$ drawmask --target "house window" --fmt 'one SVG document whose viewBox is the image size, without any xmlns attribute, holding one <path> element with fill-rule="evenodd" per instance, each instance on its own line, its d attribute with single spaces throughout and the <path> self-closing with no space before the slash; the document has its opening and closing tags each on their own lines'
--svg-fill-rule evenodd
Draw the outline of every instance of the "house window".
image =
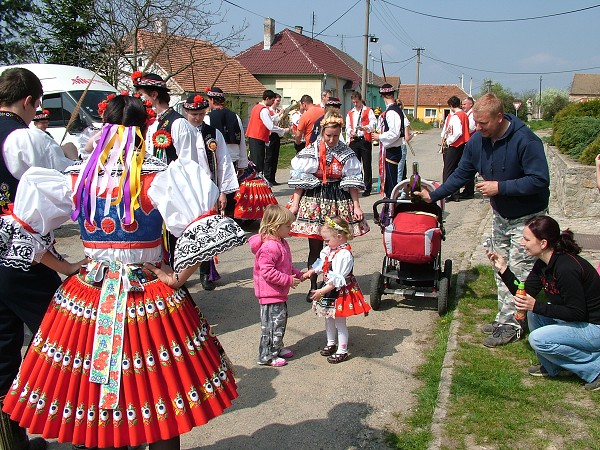
<svg viewBox="0 0 600 450">
<path fill-rule="evenodd" d="M 436 116 L 437 110 L 434 108 L 425 108 L 425 118 L 435 118 Z"/>
<path fill-rule="evenodd" d="M 404 112 L 407 116 L 409 115 L 414 117 L 414 108 L 404 108 Z"/>
</svg>

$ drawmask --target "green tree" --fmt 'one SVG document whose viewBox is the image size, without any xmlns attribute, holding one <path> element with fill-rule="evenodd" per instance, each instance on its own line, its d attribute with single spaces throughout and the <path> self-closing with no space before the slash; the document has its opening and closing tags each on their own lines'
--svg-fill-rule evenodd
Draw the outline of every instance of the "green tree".
<svg viewBox="0 0 600 450">
<path fill-rule="evenodd" d="M 27 37 L 29 33 L 23 33 L 28 19 L 28 15 L 35 12 L 35 6 L 33 2 L 26 0 L 0 0 L 0 64 L 6 65 L 24 62 L 28 59 L 30 47 Z"/>
<path fill-rule="evenodd" d="M 41 34 L 39 47 L 41 59 L 48 63 L 62 64 L 86 67 L 93 67 L 96 53 L 96 49 L 91 43 L 91 37 L 94 33 L 98 24 L 94 9 L 94 0 L 40 0 L 40 13 L 36 16 L 36 21 Z"/>
<path fill-rule="evenodd" d="M 515 109 L 513 103 L 518 100 L 523 102 L 518 112 L 518 117 L 523 120 L 526 120 L 527 112 L 526 102 L 524 101 L 509 89 L 504 87 L 501 83 L 497 83 L 490 79 L 486 79 L 482 84 L 481 89 L 481 95 L 485 94 L 489 92 L 495 94 L 502 101 L 505 112 L 515 114 Z"/>
<path fill-rule="evenodd" d="M 554 88 L 548 88 L 542 91 L 541 108 L 542 106 L 542 116 L 544 120 L 552 120 L 558 112 L 568 105 L 569 101 L 567 91 Z"/>
</svg>

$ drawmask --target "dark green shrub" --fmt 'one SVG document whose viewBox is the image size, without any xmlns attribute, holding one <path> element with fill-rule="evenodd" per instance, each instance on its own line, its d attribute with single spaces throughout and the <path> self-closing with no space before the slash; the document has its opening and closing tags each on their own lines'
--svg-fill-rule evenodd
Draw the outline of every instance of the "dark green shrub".
<svg viewBox="0 0 600 450">
<path fill-rule="evenodd" d="M 600 117 L 578 116 L 564 116 L 557 120 L 558 114 L 554 122 L 553 144 L 558 147 L 561 152 L 569 155 L 578 160 L 584 149 L 596 139 L 600 133 Z"/>
<path fill-rule="evenodd" d="M 597 138 L 584 149 L 579 159 L 582 164 L 590 165 L 594 165 L 596 156 L 600 153 L 600 134 Z"/>
</svg>

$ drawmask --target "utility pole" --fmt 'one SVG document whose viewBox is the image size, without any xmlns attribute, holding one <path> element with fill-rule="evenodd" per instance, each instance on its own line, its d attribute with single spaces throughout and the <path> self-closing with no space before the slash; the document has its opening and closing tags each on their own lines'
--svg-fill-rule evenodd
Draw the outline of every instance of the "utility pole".
<svg viewBox="0 0 600 450">
<path fill-rule="evenodd" d="M 491 93 L 492 81 L 493 80 L 487 80 L 486 79 L 485 84 L 487 87 L 487 93 Z"/>
<path fill-rule="evenodd" d="M 417 52 L 416 73 L 415 93 L 414 106 L 414 111 L 413 118 L 417 120 L 418 103 L 419 81 L 420 63 L 420 59 L 421 51 L 424 51 L 424 48 L 412 48 Z"/>
<path fill-rule="evenodd" d="M 369 24 L 370 4 L 370 0 L 366 0 L 366 9 L 365 26 L 364 43 L 364 47 L 361 79 L 362 77 L 361 90 L 361 95 L 364 101 L 366 101 L 367 83 L 368 82 L 367 77 L 368 54 L 369 34 Z"/>
<path fill-rule="evenodd" d="M 542 118 L 541 112 L 542 98 L 542 77 L 540 74 L 540 81 L 539 79 L 540 85 L 539 92 L 539 96 L 538 115 L 538 119 L 541 120 Z"/>
</svg>

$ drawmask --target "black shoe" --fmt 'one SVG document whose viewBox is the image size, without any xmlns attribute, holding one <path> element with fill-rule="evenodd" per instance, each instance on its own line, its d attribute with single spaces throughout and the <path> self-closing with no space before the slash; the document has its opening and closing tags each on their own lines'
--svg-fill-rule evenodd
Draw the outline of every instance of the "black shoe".
<svg viewBox="0 0 600 450">
<path fill-rule="evenodd" d="M 306 296 L 306 302 L 311 303 L 313 302 L 312 298 L 311 298 L 313 294 L 313 292 L 311 291 L 309 291 Z"/>
<path fill-rule="evenodd" d="M 344 353 L 340 354 L 335 354 L 327 358 L 327 361 L 332 364 L 337 364 L 342 362 L 348 359 L 349 356 L 348 353 Z"/>
<path fill-rule="evenodd" d="M 366 197 L 370 196 L 371 192 L 370 190 L 366 190 L 362 193 L 362 197 Z"/>
<path fill-rule="evenodd" d="M 324 348 L 320 350 L 320 355 L 325 356 L 330 356 L 334 354 L 337 350 L 337 345 L 333 344 L 334 345 L 328 345 L 324 347 Z"/>
<path fill-rule="evenodd" d="M 26 448 L 28 450 L 46 450 L 48 446 L 48 442 L 44 439 L 40 437 L 35 437 L 37 438 L 33 438 L 29 439 L 28 444 Z"/>
<path fill-rule="evenodd" d="M 209 275 L 207 274 L 201 274 L 200 277 L 200 281 L 204 290 L 210 291 L 215 289 L 215 284 L 213 281 L 209 280 Z"/>
<path fill-rule="evenodd" d="M 474 193 L 469 193 L 462 192 L 459 196 L 460 199 L 473 199 L 474 197 Z"/>
</svg>

